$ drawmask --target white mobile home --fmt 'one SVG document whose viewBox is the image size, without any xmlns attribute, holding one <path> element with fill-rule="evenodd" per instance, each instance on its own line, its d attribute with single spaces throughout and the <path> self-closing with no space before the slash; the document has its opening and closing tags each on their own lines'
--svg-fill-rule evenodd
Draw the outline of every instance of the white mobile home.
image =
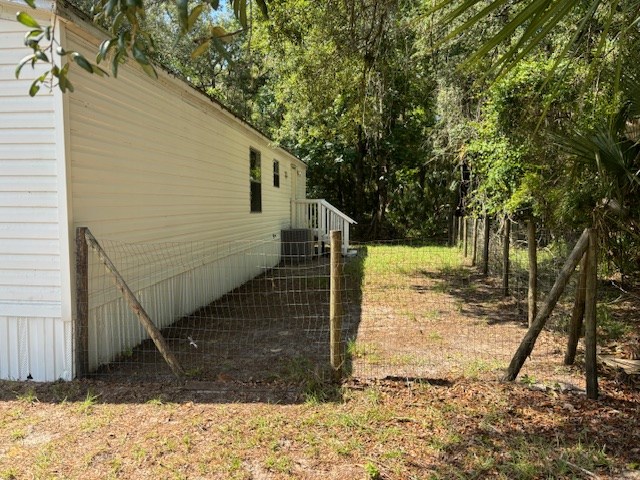
<svg viewBox="0 0 640 480">
<path fill-rule="evenodd" d="M 150 79 L 133 63 L 122 66 L 118 79 L 93 77 L 77 67 L 71 78 L 75 91 L 64 95 L 57 89 L 29 98 L 29 84 L 40 74 L 25 66 L 18 81 L 14 76 L 15 65 L 30 51 L 22 44 L 26 28 L 14 20 L 17 11 L 26 5 L 0 0 L 0 379 L 68 380 L 75 376 L 73 325 L 75 298 L 75 231 L 77 226 L 88 226 L 95 237 L 131 243 L 236 241 L 278 239 L 282 230 L 298 227 L 302 217 L 307 227 L 311 215 L 328 226 L 327 216 L 318 214 L 327 202 L 305 200 L 305 164 L 286 151 L 275 146 L 257 130 L 181 80 L 159 70 L 159 80 Z M 61 45 L 91 58 L 103 36 L 99 30 L 68 11 L 56 17 L 56 35 Z M 162 326 L 223 294 L 261 272 L 249 268 L 234 278 L 220 279 L 214 293 L 196 293 L 179 305 L 159 306 L 153 312 Z M 128 345 L 103 346 L 99 328 L 122 309 L 107 297 L 94 307 L 90 343 L 94 351 L 90 360 L 92 369 Z M 152 280 L 140 278 L 136 288 L 140 296 L 159 297 L 164 287 L 182 273 L 195 278 L 209 273 L 195 268 L 188 272 L 167 272 L 167 278 Z M 41 22 L 55 21 L 51 11 L 42 9 L 32 14 Z M 140 340 L 142 333 L 129 334 L 129 343 Z M 262 172 L 258 179 L 251 174 L 259 164 Z M 277 264 L 279 251 L 270 252 Z M 240 249 L 232 254 L 242 256 Z"/>
</svg>

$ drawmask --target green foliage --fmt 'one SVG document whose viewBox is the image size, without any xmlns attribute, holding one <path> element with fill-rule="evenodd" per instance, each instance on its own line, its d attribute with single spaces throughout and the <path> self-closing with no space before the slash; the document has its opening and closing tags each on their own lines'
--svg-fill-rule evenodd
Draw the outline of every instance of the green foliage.
<svg viewBox="0 0 640 480">
<path fill-rule="evenodd" d="M 260 23 L 253 36 L 253 46 L 263 54 L 269 75 L 265 90 L 271 90 L 271 111 L 277 115 L 271 130 L 277 140 L 309 162 L 308 183 L 314 188 L 308 195 L 325 198 L 357 219 L 370 236 L 385 236 L 407 230 L 409 225 L 427 224 L 432 212 L 425 200 L 429 200 L 429 143 L 427 139 L 433 121 L 433 81 L 428 60 L 416 55 L 416 37 L 408 22 L 414 13 L 409 2 L 388 3 L 377 0 L 352 0 L 348 2 L 334 1 L 327 5 L 303 1 L 283 2 L 272 6 L 269 20 Z"/>
<path fill-rule="evenodd" d="M 34 52 L 19 63 L 16 70 L 17 78 L 23 66 L 30 62 L 33 67 L 37 63 L 49 64 L 48 69 L 32 83 L 29 93 L 33 97 L 43 84 L 51 88 L 57 87 L 63 92 L 74 90 L 68 78 L 70 64 L 64 62 L 64 57 L 69 55 L 72 61 L 89 73 L 103 76 L 108 74 L 98 65 L 104 62 L 110 62 L 112 76 L 116 77 L 120 66 L 131 57 L 150 77 L 157 78 L 157 73 L 152 61 L 156 51 L 156 41 L 165 37 L 154 36 L 154 30 L 147 21 L 147 13 L 153 14 L 155 9 L 171 10 L 172 15 L 165 15 L 163 24 L 169 17 L 174 23 L 171 38 L 173 42 L 178 42 L 201 25 L 205 17 L 206 28 L 199 28 L 199 37 L 190 46 L 190 56 L 195 58 L 203 54 L 211 45 L 223 52 L 221 38 L 228 36 L 225 29 L 210 22 L 213 14 L 220 6 L 217 0 L 191 4 L 186 0 L 178 0 L 172 5 L 159 3 L 147 5 L 141 0 L 97 0 L 93 2 L 78 0 L 77 5 L 91 15 L 92 20 L 107 31 L 109 38 L 103 41 L 97 51 L 95 65 L 77 52 L 65 52 L 56 39 L 53 24 L 43 28 L 32 16 L 25 12 L 18 12 L 16 20 L 31 29 L 25 37 L 25 45 Z M 228 0 L 243 30 L 249 25 L 248 6 L 252 0 Z M 253 0 L 263 14 L 267 14 L 266 0 Z M 35 2 L 31 0 L 24 0 L 28 6 L 35 9 Z"/>
<path fill-rule="evenodd" d="M 24 67 L 29 63 L 34 70 L 37 63 L 45 63 L 50 64 L 49 70 L 39 71 L 40 75 L 33 80 L 29 89 L 29 95 L 34 97 L 43 85 L 53 89 L 55 81 L 62 92 L 73 91 L 73 87 L 68 78 L 68 74 L 71 63 L 67 62 L 60 66 L 55 61 L 56 56 L 60 58 L 67 56 L 80 67 L 90 73 L 95 73 L 100 76 L 106 75 L 105 71 L 96 65 L 91 63 L 82 55 L 74 51 L 66 51 L 58 44 L 52 24 L 43 28 L 32 16 L 25 12 L 18 12 L 16 16 L 17 21 L 30 29 L 24 36 L 24 45 L 32 50 L 32 53 L 21 59 L 15 70 L 15 78 L 19 78 Z M 28 3 L 34 9 L 36 7 Z"/>
</svg>

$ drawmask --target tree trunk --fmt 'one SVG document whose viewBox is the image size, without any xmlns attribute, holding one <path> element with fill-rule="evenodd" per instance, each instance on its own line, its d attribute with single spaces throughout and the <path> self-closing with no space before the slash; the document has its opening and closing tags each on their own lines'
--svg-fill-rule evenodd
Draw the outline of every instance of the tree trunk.
<svg viewBox="0 0 640 480">
<path fill-rule="evenodd" d="M 531 326 L 537 314 L 537 252 L 536 229 L 535 221 L 533 215 L 528 220 L 527 229 L 528 261 L 529 265 L 528 292 L 528 325 Z"/>
<path fill-rule="evenodd" d="M 357 131 L 357 147 L 354 164 L 355 168 L 355 181 L 354 204 L 353 208 L 355 212 L 365 212 L 365 182 L 366 184 L 364 163 L 366 155 L 366 143 L 361 125 L 359 125 Z"/>
</svg>

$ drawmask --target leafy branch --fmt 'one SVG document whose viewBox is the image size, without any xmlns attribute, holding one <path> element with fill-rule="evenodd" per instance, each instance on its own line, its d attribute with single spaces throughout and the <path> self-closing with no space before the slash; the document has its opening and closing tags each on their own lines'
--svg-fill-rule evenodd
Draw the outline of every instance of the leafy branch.
<svg viewBox="0 0 640 480">
<path fill-rule="evenodd" d="M 37 63 L 42 62 L 50 64 L 50 69 L 44 72 L 33 81 L 29 89 L 29 96 L 35 96 L 42 86 L 47 86 L 51 89 L 57 85 L 63 93 L 67 91 L 73 91 L 73 86 L 67 77 L 72 62 L 90 73 L 94 73 L 102 76 L 106 74 L 104 70 L 88 61 L 85 57 L 75 51 L 66 51 L 59 44 L 55 36 L 55 18 L 51 25 L 44 27 L 39 24 L 32 16 L 25 12 L 17 12 L 17 21 L 31 29 L 25 34 L 24 45 L 32 49 L 32 53 L 21 59 L 14 72 L 17 80 L 20 76 L 22 69 L 29 63 L 33 69 Z M 68 56 L 71 62 L 65 62 L 63 66 L 61 61 L 56 62 L 56 58 Z M 30 7 L 35 8 L 34 0 L 26 0 Z"/>
<path fill-rule="evenodd" d="M 152 35 L 145 29 L 144 22 L 146 10 L 143 0 L 97 0 L 92 7 L 92 21 L 106 28 L 109 38 L 100 43 L 94 64 L 79 52 L 64 50 L 55 37 L 55 17 L 52 25 L 43 27 L 27 12 L 18 12 L 17 21 L 31 29 L 25 35 L 24 45 L 31 49 L 32 53 L 24 57 L 16 67 L 15 75 L 18 79 L 24 66 L 30 64 L 34 69 L 37 63 L 48 63 L 51 67 L 35 79 L 28 90 L 31 96 L 35 96 L 44 84 L 51 89 L 57 86 L 62 92 L 73 91 L 73 86 L 68 78 L 71 64 L 74 63 L 87 72 L 101 77 L 110 75 L 99 64 L 109 61 L 113 77 L 117 77 L 119 67 L 132 57 L 147 75 L 157 79 L 157 72 L 150 59 L 150 54 L 155 48 Z M 207 0 L 197 4 L 190 9 L 188 0 L 175 0 L 180 38 L 192 31 L 198 20 L 210 9 L 216 10 L 220 7 L 219 0 Z M 209 34 L 198 40 L 192 54 L 193 58 L 205 53 L 212 43 L 219 51 L 224 40 L 237 32 L 229 33 L 221 27 L 216 26 L 209 28 Z M 263 15 L 267 16 L 267 7 L 266 0 L 229 0 L 235 15 L 244 29 L 248 26 L 247 3 L 255 1 Z M 35 0 L 23 0 L 32 8 L 36 9 Z M 67 57 L 71 60 L 64 63 L 62 57 Z"/>
</svg>

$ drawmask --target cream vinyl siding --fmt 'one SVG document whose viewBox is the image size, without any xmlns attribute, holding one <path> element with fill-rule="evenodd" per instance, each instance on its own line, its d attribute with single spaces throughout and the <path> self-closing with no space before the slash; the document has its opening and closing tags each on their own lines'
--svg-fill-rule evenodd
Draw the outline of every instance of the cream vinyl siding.
<svg viewBox="0 0 640 480">
<path fill-rule="evenodd" d="M 15 79 L 14 71 L 17 64 L 30 51 L 22 45 L 26 28 L 14 20 L 18 6 L 0 3 L 0 379 L 25 379 L 30 375 L 35 380 L 53 380 L 72 377 L 71 342 L 71 318 L 63 318 L 62 297 L 63 284 L 62 265 L 62 237 L 59 225 L 62 214 L 60 188 L 64 159 L 60 157 L 56 143 L 62 126 L 57 124 L 55 111 L 58 99 L 54 93 L 42 91 L 34 99 L 28 96 L 29 85 L 42 70 L 24 66 L 19 80 Z M 45 24 L 50 21 L 50 15 L 44 14 L 39 20 Z"/>
<path fill-rule="evenodd" d="M 279 159 L 282 165 L 296 163 L 302 173 L 305 165 L 284 151 L 270 146 L 267 139 L 182 82 L 160 72 L 160 80 L 150 79 L 134 65 L 126 65 L 120 68 L 118 79 L 94 77 L 77 70 L 72 79 L 76 90 L 69 95 L 70 141 L 74 225 L 88 227 L 114 258 L 114 262 L 159 327 L 163 327 L 226 293 L 280 261 L 279 231 L 290 226 L 291 179 L 281 174 L 280 188 L 273 187 L 272 160 Z M 90 279 L 90 369 L 107 362 L 144 339 L 145 334 L 115 291 L 98 290 L 100 267 L 94 267 Z M 250 152 L 252 148 L 260 152 L 262 160 L 262 213 L 250 213 Z M 93 56 L 98 42 L 81 29 L 70 25 L 67 32 L 67 48 Z M 298 177 L 298 189 L 305 187 Z M 134 252 L 130 244 L 138 244 Z"/>
</svg>

